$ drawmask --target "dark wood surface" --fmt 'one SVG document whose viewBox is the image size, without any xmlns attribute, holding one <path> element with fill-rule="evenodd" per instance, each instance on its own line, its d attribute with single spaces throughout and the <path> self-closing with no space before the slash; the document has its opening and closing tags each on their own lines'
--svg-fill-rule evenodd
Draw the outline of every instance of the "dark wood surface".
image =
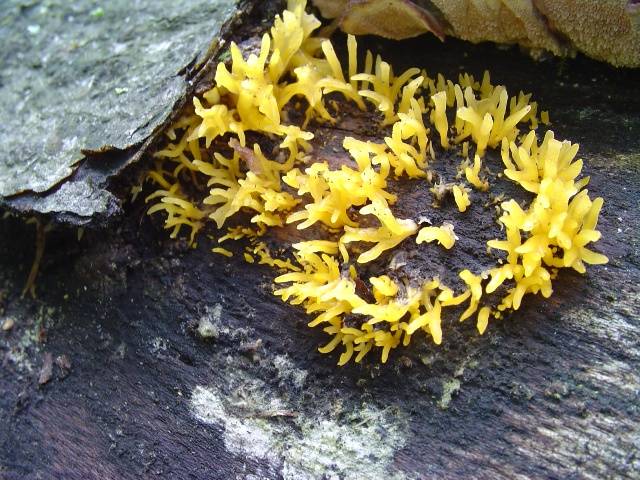
<svg viewBox="0 0 640 480">
<path fill-rule="evenodd" d="M 606 198 L 600 224 L 603 236 L 598 248 L 610 257 L 609 265 L 590 268 L 586 276 L 563 271 L 549 300 L 529 296 L 520 311 L 477 336 L 471 322 L 449 330 L 441 347 L 420 344 L 395 352 L 383 367 L 373 357 L 363 364 L 336 368 L 337 357 L 315 352 L 325 339 L 322 333 L 308 329 L 303 311 L 283 304 L 271 294 L 272 270 L 211 254 L 204 239 L 195 250 L 169 240 L 156 222 L 146 217 L 142 202 L 133 203 L 107 230 L 87 230 L 78 242 L 75 229 L 58 228 L 49 233 L 35 298 L 19 298 L 34 252 L 34 228 L 13 217 L 0 221 L 0 323 L 12 318 L 14 326 L 0 335 L 0 479 L 249 478 L 639 478 L 640 464 L 639 228 L 640 174 L 640 74 L 616 69 L 583 59 L 535 62 L 517 51 L 427 40 L 404 43 L 371 42 L 395 63 L 420 65 L 452 76 L 462 67 L 479 76 L 488 67 L 497 83 L 531 92 L 551 115 L 557 136 L 579 142 L 592 195 Z M 195 330 L 204 316 L 214 324 L 215 338 L 203 339 Z M 50 354 L 51 378 L 42 384 L 41 370 Z"/>
</svg>

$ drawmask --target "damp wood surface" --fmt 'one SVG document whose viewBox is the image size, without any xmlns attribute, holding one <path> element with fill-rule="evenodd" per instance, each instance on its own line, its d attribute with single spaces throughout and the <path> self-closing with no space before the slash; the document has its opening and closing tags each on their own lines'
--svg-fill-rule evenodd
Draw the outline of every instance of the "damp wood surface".
<svg viewBox="0 0 640 480">
<path fill-rule="evenodd" d="M 272 296 L 273 270 L 244 262 L 238 247 L 232 259 L 210 253 L 211 243 L 203 234 L 196 249 L 169 239 L 158 221 L 148 217 L 141 199 L 124 207 L 124 214 L 105 230 L 86 229 L 79 241 L 75 228 L 50 231 L 34 299 L 19 299 L 35 249 L 35 228 L 13 217 L 0 221 L 0 324 L 10 328 L 0 330 L 0 477 L 9 479 L 250 478 L 410 478 L 637 478 L 640 470 L 640 308 L 638 304 L 640 204 L 640 100 L 637 95 L 640 73 L 616 69 L 584 59 L 534 61 L 515 50 L 422 39 L 399 43 L 369 40 L 369 46 L 399 68 L 416 65 L 452 78 L 464 70 L 479 78 L 489 68 L 494 83 L 531 93 L 542 109 L 549 110 L 556 137 L 579 143 L 591 194 L 606 199 L 599 223 L 603 236 L 597 247 L 611 259 L 608 265 L 590 268 L 586 275 L 561 271 L 550 300 L 528 296 L 519 311 L 500 321 L 493 321 L 483 336 L 479 336 L 472 321 L 447 329 L 441 347 L 419 342 L 395 351 L 384 366 L 372 354 L 360 365 L 336 366 L 337 356 L 317 354 L 316 348 L 327 340 L 323 333 L 307 328 L 306 314 Z M 474 229 L 464 231 L 473 240 Z"/>
</svg>

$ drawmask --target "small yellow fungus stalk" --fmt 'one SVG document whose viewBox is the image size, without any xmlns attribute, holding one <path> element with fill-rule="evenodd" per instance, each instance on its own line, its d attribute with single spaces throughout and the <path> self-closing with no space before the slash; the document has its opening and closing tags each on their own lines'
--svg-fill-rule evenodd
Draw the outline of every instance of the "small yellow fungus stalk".
<svg viewBox="0 0 640 480">
<path fill-rule="evenodd" d="M 445 223 L 439 227 L 423 227 L 418 233 L 416 239 L 416 243 L 420 244 L 424 242 L 431 242 L 436 241 L 446 249 L 450 249 L 454 246 L 455 242 L 458 238 L 454 233 L 454 227 L 449 223 Z"/>
<path fill-rule="evenodd" d="M 358 263 L 366 263 L 376 259 L 384 252 L 393 248 L 406 238 L 414 234 L 417 230 L 417 225 L 411 220 L 406 220 L 400 219 L 395 222 L 396 224 L 394 230 L 385 225 L 378 228 L 363 228 L 345 227 L 345 233 L 340 240 L 340 244 L 343 245 L 354 242 L 362 242 L 377 243 L 374 247 L 359 255 L 357 259 Z M 350 258 L 346 255 L 345 262 Z M 346 248 L 341 251 L 346 252 Z"/>
<path fill-rule="evenodd" d="M 466 269 L 460 272 L 459 277 L 467 284 L 469 295 L 469 306 L 460 317 L 460 321 L 463 321 L 468 318 L 476 312 L 478 308 L 480 299 L 481 299 L 483 292 L 481 283 L 482 281 L 481 277 L 473 274 L 468 270 Z"/>
<path fill-rule="evenodd" d="M 482 157 L 487 147 L 494 148 L 499 145 L 503 138 L 513 142 L 519 131 L 517 125 L 525 120 L 531 112 L 531 105 L 523 105 L 513 102 L 509 115 L 506 114 L 507 104 L 509 100 L 508 94 L 504 86 L 494 87 L 490 94 L 482 95 L 479 100 L 468 86 L 464 91 L 464 99 L 466 106 L 458 108 L 456 115 L 463 122 L 455 142 L 459 142 L 470 136 L 477 145 L 477 154 Z"/>
<path fill-rule="evenodd" d="M 455 185 L 452 188 L 453 193 L 455 202 L 460 212 L 465 212 L 471 203 L 467 189 L 463 186 Z"/>
<path fill-rule="evenodd" d="M 179 184 L 170 185 L 168 190 L 157 190 L 146 198 L 146 202 L 157 199 L 161 200 L 149 208 L 147 212 L 150 215 L 157 212 L 164 211 L 167 215 L 165 222 L 165 228 L 172 229 L 171 238 L 176 238 L 182 226 L 188 226 L 191 230 L 190 241 L 193 242 L 196 234 L 202 227 L 205 214 L 190 201 L 188 200 L 180 190 Z"/>
<path fill-rule="evenodd" d="M 233 252 L 221 247 L 215 247 L 210 250 L 214 253 L 216 253 L 222 255 L 226 257 L 231 257 L 233 256 Z"/>
<path fill-rule="evenodd" d="M 473 166 L 466 166 L 464 170 L 465 176 L 468 182 L 472 185 L 477 189 L 481 191 L 485 191 L 489 189 L 489 184 L 487 180 L 482 180 L 479 175 L 482 164 L 479 154 L 475 154 Z"/>
<path fill-rule="evenodd" d="M 321 23 L 305 10 L 305 0 L 289 0 L 287 8 L 262 37 L 259 50 L 246 56 L 237 44 L 230 44 L 231 64 L 218 64 L 212 89 L 194 98 L 182 117 L 166 130 L 166 143 L 155 154 L 154 165 L 146 177 L 157 189 L 147 196 L 148 214 L 165 214 L 164 225 L 174 238 L 188 228 L 192 245 L 198 231 L 210 223 L 222 230 L 217 242 L 241 241 L 244 261 L 264 265 L 280 272 L 274 294 L 314 316 L 308 326 L 322 328 L 331 338 L 319 351 L 326 354 L 340 347 L 339 365 L 360 360 L 376 349 L 383 364 L 394 348 L 409 345 L 416 334 L 438 345 L 444 340 L 442 318 L 462 309 L 460 321 L 474 317 L 480 335 L 488 328 L 489 320 L 519 308 L 526 293 L 550 296 L 558 268 L 572 268 L 584 274 L 587 264 L 603 264 L 608 258 L 588 248 L 602 236 L 596 229 L 602 198 L 591 199 L 585 189 L 589 178 L 580 178 L 582 160 L 576 160 L 578 145 L 556 140 L 549 130 L 540 143 L 534 129 L 550 120 L 525 93 L 510 98 L 505 87 L 492 85 L 487 71 L 479 83 L 469 74 L 460 74 L 457 84 L 441 75 L 431 79 L 424 70 L 410 68 L 396 76 L 390 64 L 368 50 L 359 65 L 356 38 L 348 35 L 346 70 L 329 39 L 313 35 Z M 458 212 L 466 212 L 471 203 L 468 188 L 441 178 L 436 185 L 429 167 L 436 163 L 434 141 L 454 155 L 451 143 L 460 143 L 463 161 L 459 172 L 473 188 L 485 193 L 498 180 L 482 162 L 486 151 L 500 147 L 504 177 L 534 196 L 528 205 L 511 200 L 500 201 L 499 221 L 505 236 L 486 243 L 501 256 L 496 266 L 477 273 L 465 268 L 458 272 L 457 291 L 435 278 L 409 278 L 390 253 L 410 237 L 418 244 L 433 242 L 455 252 L 457 236 L 451 223 L 420 228 L 415 218 L 397 218 L 393 211 L 404 204 L 389 188 L 394 182 L 410 180 L 439 199 L 452 191 Z M 327 104 L 337 110 L 336 95 L 360 109 L 379 111 L 380 127 L 389 126 L 389 135 L 376 142 L 347 137 L 342 141 L 344 161 L 338 165 L 312 151 L 318 143 L 308 125 L 336 122 Z M 297 241 L 274 257 L 262 237 L 294 223 Z M 291 111 L 304 106 L 304 118 L 297 123 L 289 121 Z M 233 251 L 216 245 L 211 252 L 230 258 Z M 532 127 L 528 135 L 518 135 L 527 123 Z M 474 222 L 468 214 L 457 218 Z"/>
<path fill-rule="evenodd" d="M 436 129 L 440 135 L 440 142 L 443 148 L 449 148 L 448 131 L 448 121 L 446 115 L 446 104 L 447 96 L 445 92 L 439 92 L 431 97 L 434 104 L 433 118 L 432 120 L 435 125 Z"/>
</svg>

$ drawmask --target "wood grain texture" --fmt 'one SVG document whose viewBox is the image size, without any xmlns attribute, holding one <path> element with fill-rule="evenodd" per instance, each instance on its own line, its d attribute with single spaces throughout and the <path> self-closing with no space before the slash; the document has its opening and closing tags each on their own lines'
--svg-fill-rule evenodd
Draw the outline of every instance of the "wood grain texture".
<svg viewBox="0 0 640 480">
<path fill-rule="evenodd" d="M 470 323 L 449 330 L 440 348 L 420 343 L 396 353 L 384 367 L 372 358 L 363 365 L 335 366 L 336 357 L 317 354 L 315 348 L 325 340 L 321 333 L 308 329 L 302 311 L 283 304 L 271 294 L 271 270 L 210 254 L 205 240 L 194 250 L 171 240 L 145 215 L 143 202 L 133 203 L 111 230 L 89 231 L 77 242 L 75 230 L 50 233 L 34 300 L 18 299 L 33 253 L 34 231 L 14 218 L 0 221 L 0 304 L 3 318 L 15 318 L 15 327 L 0 334 L 0 477 L 9 479 L 272 478 L 637 478 L 640 470 L 640 334 L 639 279 L 640 125 L 639 72 L 613 69 L 584 59 L 536 63 L 512 50 L 422 39 L 406 43 L 375 42 L 372 46 L 395 64 L 423 66 L 453 76 L 462 67 L 478 76 L 488 67 L 496 83 L 531 92 L 551 116 L 556 137 L 579 141 L 592 196 L 604 196 L 599 248 L 611 258 L 607 266 L 591 268 L 585 276 L 563 271 L 549 300 L 528 297 L 522 309 L 504 321 L 491 324 L 482 338 Z M 51 381 L 38 387 L 38 373 L 46 353 L 68 356 L 72 364 L 67 378 L 55 364 Z M 194 331 L 204 316 L 216 327 L 215 338 L 203 339 Z"/>
</svg>

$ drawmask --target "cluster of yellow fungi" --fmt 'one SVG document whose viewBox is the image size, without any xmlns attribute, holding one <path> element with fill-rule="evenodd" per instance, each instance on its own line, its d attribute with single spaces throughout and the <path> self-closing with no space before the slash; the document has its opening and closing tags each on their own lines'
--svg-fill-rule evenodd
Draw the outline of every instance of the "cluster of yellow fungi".
<svg viewBox="0 0 640 480">
<path fill-rule="evenodd" d="M 276 18 L 270 32 L 263 35 L 259 53 L 244 57 L 240 48 L 232 43 L 230 66 L 218 63 L 214 87 L 193 101 L 193 107 L 167 131 L 167 145 L 155 153 L 155 166 L 147 176 L 158 188 L 147 199 L 150 214 L 162 212 L 166 215 L 165 226 L 175 238 L 183 227 L 190 229 L 190 241 L 209 219 L 226 232 L 217 242 L 245 239 L 244 260 L 268 265 L 281 271 L 274 294 L 291 304 L 302 306 L 315 317 L 308 326 L 321 328 L 333 338 L 319 352 L 328 353 L 341 345 L 340 366 L 353 358 L 357 363 L 374 347 L 381 349 L 381 361 L 385 363 L 392 348 L 409 344 L 414 334 L 426 334 L 438 345 L 442 340 L 442 311 L 457 306 L 461 321 L 475 316 L 478 331 L 483 334 L 490 319 L 519 308 L 526 293 L 550 295 L 557 270 L 568 266 L 584 273 L 586 264 L 605 264 L 607 258 L 586 248 L 601 236 L 595 228 L 603 199 L 591 200 L 585 188 L 589 178 L 580 178 L 582 160 L 575 160 L 578 145 L 556 140 L 549 130 L 541 141 L 535 133 L 539 123 L 548 124 L 548 113 L 538 111 L 528 94 L 510 98 L 504 86 L 493 86 L 487 73 L 480 83 L 469 75 L 461 75 L 457 84 L 413 67 L 396 76 L 389 64 L 368 50 L 363 58 L 358 56 L 355 36 L 347 38 L 348 66 L 344 70 L 329 39 L 311 35 L 321 25 L 317 18 L 305 12 L 305 0 L 290 0 L 287 10 Z M 485 151 L 500 148 L 505 176 L 532 194 L 533 200 L 526 208 L 514 200 L 502 202 L 500 221 L 506 238 L 490 240 L 487 247 L 506 252 L 492 270 L 458 272 L 464 290 L 456 292 L 436 278 L 402 280 L 390 272 L 369 278 L 368 295 L 363 295 L 358 269 L 411 237 L 416 243 L 435 242 L 433 248 L 453 249 L 457 239 L 452 222 L 420 228 L 418 220 L 396 217 L 391 208 L 399 199 L 386 188 L 388 179 L 423 179 L 428 189 L 428 165 L 435 160 L 434 141 L 444 149 L 461 149 L 460 181 L 451 190 L 461 218 L 471 203 L 473 190 L 486 191 L 490 185 L 482 170 Z M 363 110 L 379 110 L 381 127 L 389 128 L 390 135 L 380 143 L 345 137 L 342 146 L 354 162 L 333 169 L 328 162 L 313 158 L 309 122 L 334 124 L 330 107 L 336 94 Z M 261 237 L 270 229 L 288 224 L 322 233 L 326 236 L 294 243 L 291 258 L 274 258 Z M 259 144 L 250 141 L 257 133 L 280 144 L 273 152 L 263 152 Z M 251 212 L 250 224 L 229 226 L 229 220 L 240 212 Z M 303 109 L 300 125 L 289 123 L 289 111 Z M 207 184 L 205 198 L 193 197 L 205 178 Z M 212 251 L 230 257 L 231 251 L 217 245 Z M 214 141 L 224 142 L 222 152 L 214 151 Z M 527 134 L 519 132 L 524 125 L 529 125 Z M 475 153 L 469 160 L 470 143 Z"/>
</svg>

